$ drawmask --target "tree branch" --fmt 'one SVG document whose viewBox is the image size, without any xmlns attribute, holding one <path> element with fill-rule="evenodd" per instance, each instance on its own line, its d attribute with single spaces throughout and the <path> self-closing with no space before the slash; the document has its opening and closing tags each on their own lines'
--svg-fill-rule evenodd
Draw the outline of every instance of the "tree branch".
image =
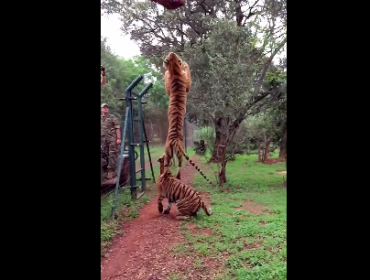
<svg viewBox="0 0 370 280">
<path fill-rule="evenodd" d="M 202 36 L 198 30 L 192 25 L 190 21 L 182 19 L 179 19 L 179 20 L 187 25 L 192 28 L 193 31 L 200 37 Z"/>
<path fill-rule="evenodd" d="M 263 82 L 266 75 L 267 71 L 271 64 L 273 59 L 275 56 L 286 43 L 287 42 L 287 38 L 285 37 L 284 39 L 277 47 L 266 62 L 265 63 L 255 89 L 253 97 L 256 98 L 258 94 L 259 95 L 262 85 Z"/>
</svg>

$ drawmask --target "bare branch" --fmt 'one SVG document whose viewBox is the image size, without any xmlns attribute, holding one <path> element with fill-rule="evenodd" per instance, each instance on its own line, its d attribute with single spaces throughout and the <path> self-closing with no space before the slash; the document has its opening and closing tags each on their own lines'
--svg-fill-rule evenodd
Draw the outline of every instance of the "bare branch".
<svg viewBox="0 0 370 280">
<path fill-rule="evenodd" d="M 260 77 L 256 86 L 254 94 L 254 97 L 255 99 L 260 92 L 262 85 L 263 82 L 266 75 L 267 71 L 271 64 L 273 59 L 275 56 L 286 43 L 287 42 L 287 38 L 285 37 L 283 41 L 277 46 L 269 58 L 264 65 Z"/>
</svg>

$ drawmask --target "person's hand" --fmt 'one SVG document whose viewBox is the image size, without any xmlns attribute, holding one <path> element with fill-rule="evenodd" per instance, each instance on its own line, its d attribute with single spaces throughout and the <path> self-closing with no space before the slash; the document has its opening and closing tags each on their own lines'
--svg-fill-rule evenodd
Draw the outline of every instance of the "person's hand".
<svg viewBox="0 0 370 280">
<path fill-rule="evenodd" d="M 121 143 L 121 139 L 117 139 L 117 144 L 119 147 Z"/>
</svg>

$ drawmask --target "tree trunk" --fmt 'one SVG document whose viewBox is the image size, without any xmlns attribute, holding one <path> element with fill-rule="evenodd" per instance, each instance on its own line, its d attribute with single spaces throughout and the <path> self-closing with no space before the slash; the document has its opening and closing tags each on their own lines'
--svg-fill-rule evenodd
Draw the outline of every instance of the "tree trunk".
<svg viewBox="0 0 370 280">
<path fill-rule="evenodd" d="M 264 162 L 266 162 L 268 158 L 269 154 L 269 148 L 272 141 L 272 139 L 268 139 L 270 140 L 267 140 L 264 152 L 263 161 Z"/>
<path fill-rule="evenodd" d="M 228 119 L 218 118 L 214 124 L 216 137 L 214 149 L 210 161 L 211 162 L 219 163 L 221 165 L 221 169 L 219 173 L 220 184 L 222 185 L 227 182 L 226 181 L 226 150 L 228 143 L 230 140 L 225 132 L 229 132 L 229 128 Z"/>
<path fill-rule="evenodd" d="M 212 158 L 211 156 L 210 162 L 220 162 L 219 160 L 220 152 L 218 146 L 223 142 L 227 142 L 226 139 L 222 139 L 225 138 L 226 138 L 224 134 L 223 132 L 222 134 L 223 125 L 224 121 L 223 118 L 219 118 L 215 120 L 214 124 L 215 134 L 216 138 L 215 139 L 214 148 L 212 154 Z"/>
<path fill-rule="evenodd" d="M 215 131 L 216 129 L 215 134 L 216 135 L 214 147 L 210 161 L 211 162 L 218 162 L 218 155 L 217 157 L 218 152 L 217 148 L 221 142 L 221 139 L 223 135 L 222 134 L 220 131 L 219 132 L 216 126 Z"/>
<path fill-rule="evenodd" d="M 282 145 L 280 145 L 279 158 L 282 159 L 285 157 L 284 155 L 285 153 L 284 147 L 283 149 Z"/>
<path fill-rule="evenodd" d="M 226 157 L 226 145 L 224 148 L 223 146 L 220 150 L 222 149 L 220 158 L 221 164 L 221 169 L 219 174 L 220 184 L 221 186 L 227 182 L 226 177 L 226 162 L 227 164 Z"/>
<path fill-rule="evenodd" d="M 258 162 L 261 162 L 262 161 L 261 156 L 260 147 L 260 143 L 257 143 L 258 153 Z"/>
<path fill-rule="evenodd" d="M 226 150 L 229 143 L 232 142 L 236 132 L 244 118 L 239 118 L 230 124 L 230 120 L 227 118 L 217 118 L 214 124 L 215 132 L 216 136 L 214 149 L 211 157 L 210 162 L 215 162 L 221 164 L 221 170 L 219 174 L 220 184 L 226 183 Z"/>
<path fill-rule="evenodd" d="M 287 133 L 285 129 L 283 137 L 280 143 L 280 147 L 279 156 L 280 159 L 286 159 L 286 156 L 287 152 L 286 151 Z"/>
<path fill-rule="evenodd" d="M 225 158 L 226 158 L 226 154 L 227 140 L 225 136 L 221 133 L 216 138 L 214 150 L 212 154 L 212 159 L 211 157 L 210 162 L 219 163 L 221 163 L 224 157 Z"/>
<path fill-rule="evenodd" d="M 220 133 L 218 136 L 218 141 L 214 144 L 218 145 L 214 148 L 213 156 L 210 161 L 213 162 L 219 163 L 221 165 L 221 169 L 219 174 L 220 184 L 222 185 L 227 182 L 226 177 L 226 157 L 227 139 L 224 134 Z"/>
</svg>

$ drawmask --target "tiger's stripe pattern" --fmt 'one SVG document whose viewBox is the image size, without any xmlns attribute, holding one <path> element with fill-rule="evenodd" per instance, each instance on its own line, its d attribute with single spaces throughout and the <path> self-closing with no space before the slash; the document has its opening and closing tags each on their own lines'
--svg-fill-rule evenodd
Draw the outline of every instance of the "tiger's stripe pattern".
<svg viewBox="0 0 370 280">
<path fill-rule="evenodd" d="M 183 124 L 184 118 L 186 111 L 186 93 L 190 90 L 191 82 L 191 77 L 189 67 L 187 63 L 182 61 L 175 53 L 171 52 L 167 56 L 163 61 L 163 65 L 166 69 L 165 76 L 165 86 L 167 94 L 170 99 L 168 110 L 168 116 L 169 126 L 165 148 L 165 160 L 164 165 L 166 173 L 167 172 L 175 152 L 178 159 L 178 171 L 176 177 L 177 179 L 181 179 L 180 170 L 182 166 L 182 157 L 184 156 L 197 171 L 211 184 L 210 180 L 209 180 L 195 163 L 190 160 L 185 151 L 184 147 Z"/>
<path fill-rule="evenodd" d="M 186 81 L 187 85 L 186 86 L 186 92 L 188 93 L 190 91 L 191 85 L 191 75 L 190 70 L 188 65 L 184 60 L 182 63 L 182 67 L 184 74 L 185 72 Z"/>
<path fill-rule="evenodd" d="M 171 209 L 172 203 L 177 203 L 178 213 L 179 216 L 196 216 L 199 209 L 203 209 L 207 216 L 211 216 L 212 214 L 211 208 L 208 209 L 207 206 L 196 191 L 190 187 L 186 185 L 172 175 L 170 171 L 166 172 L 164 167 L 165 157 L 163 154 L 157 161 L 160 162 L 160 173 L 157 179 L 158 201 L 158 210 L 160 213 L 169 214 Z M 167 208 L 163 212 L 163 206 L 162 202 L 164 198 L 167 198 L 168 200 Z"/>
<path fill-rule="evenodd" d="M 212 185 L 212 183 L 210 180 L 203 172 L 189 157 L 181 146 L 179 147 L 177 140 L 174 140 L 172 143 L 175 148 L 176 146 L 176 151 L 180 153 L 182 155 L 180 156 L 184 156 L 185 158 L 203 177 L 207 181 Z M 181 179 L 180 173 L 179 169 L 178 172 L 176 176 L 177 179 Z M 170 150 L 170 155 L 173 156 L 172 151 L 172 149 L 168 149 Z M 168 165 L 169 166 L 173 165 L 172 164 L 172 161 L 170 161 Z M 168 171 L 169 171 L 168 167 L 165 166 L 165 170 Z M 180 158 L 179 160 L 179 164 L 178 165 L 180 169 Z M 167 149 L 168 148 L 166 144 L 165 149 Z M 166 156 L 166 152 L 165 154 L 162 156 Z M 181 158 L 182 161 L 182 157 Z M 178 155 L 177 156 L 178 158 Z"/>
<path fill-rule="evenodd" d="M 168 117 L 169 127 L 166 141 L 165 152 L 166 157 L 165 170 L 168 170 L 168 168 L 175 152 L 178 159 L 178 172 L 176 178 L 181 179 L 180 171 L 182 164 L 182 154 L 177 146 L 181 146 L 184 147 L 183 126 L 184 117 L 186 112 L 186 90 L 188 85 L 186 72 L 185 74 L 182 61 L 175 53 L 171 52 L 167 56 L 163 61 L 163 65 L 166 69 L 165 78 L 165 85 L 166 91 L 169 97 Z M 173 144 L 176 139 L 177 145 Z"/>
<path fill-rule="evenodd" d="M 181 61 L 180 64 L 186 79 L 186 92 L 187 94 L 190 90 L 191 86 L 191 75 L 190 70 L 188 65 L 185 61 Z M 170 83 L 171 85 L 170 78 L 171 76 L 169 70 L 167 70 L 168 69 L 167 62 L 168 61 L 167 58 L 166 58 L 163 63 L 163 64 L 165 68 L 166 69 L 164 79 L 165 81 L 165 90 L 169 98 L 171 94 L 170 87 Z"/>
</svg>

